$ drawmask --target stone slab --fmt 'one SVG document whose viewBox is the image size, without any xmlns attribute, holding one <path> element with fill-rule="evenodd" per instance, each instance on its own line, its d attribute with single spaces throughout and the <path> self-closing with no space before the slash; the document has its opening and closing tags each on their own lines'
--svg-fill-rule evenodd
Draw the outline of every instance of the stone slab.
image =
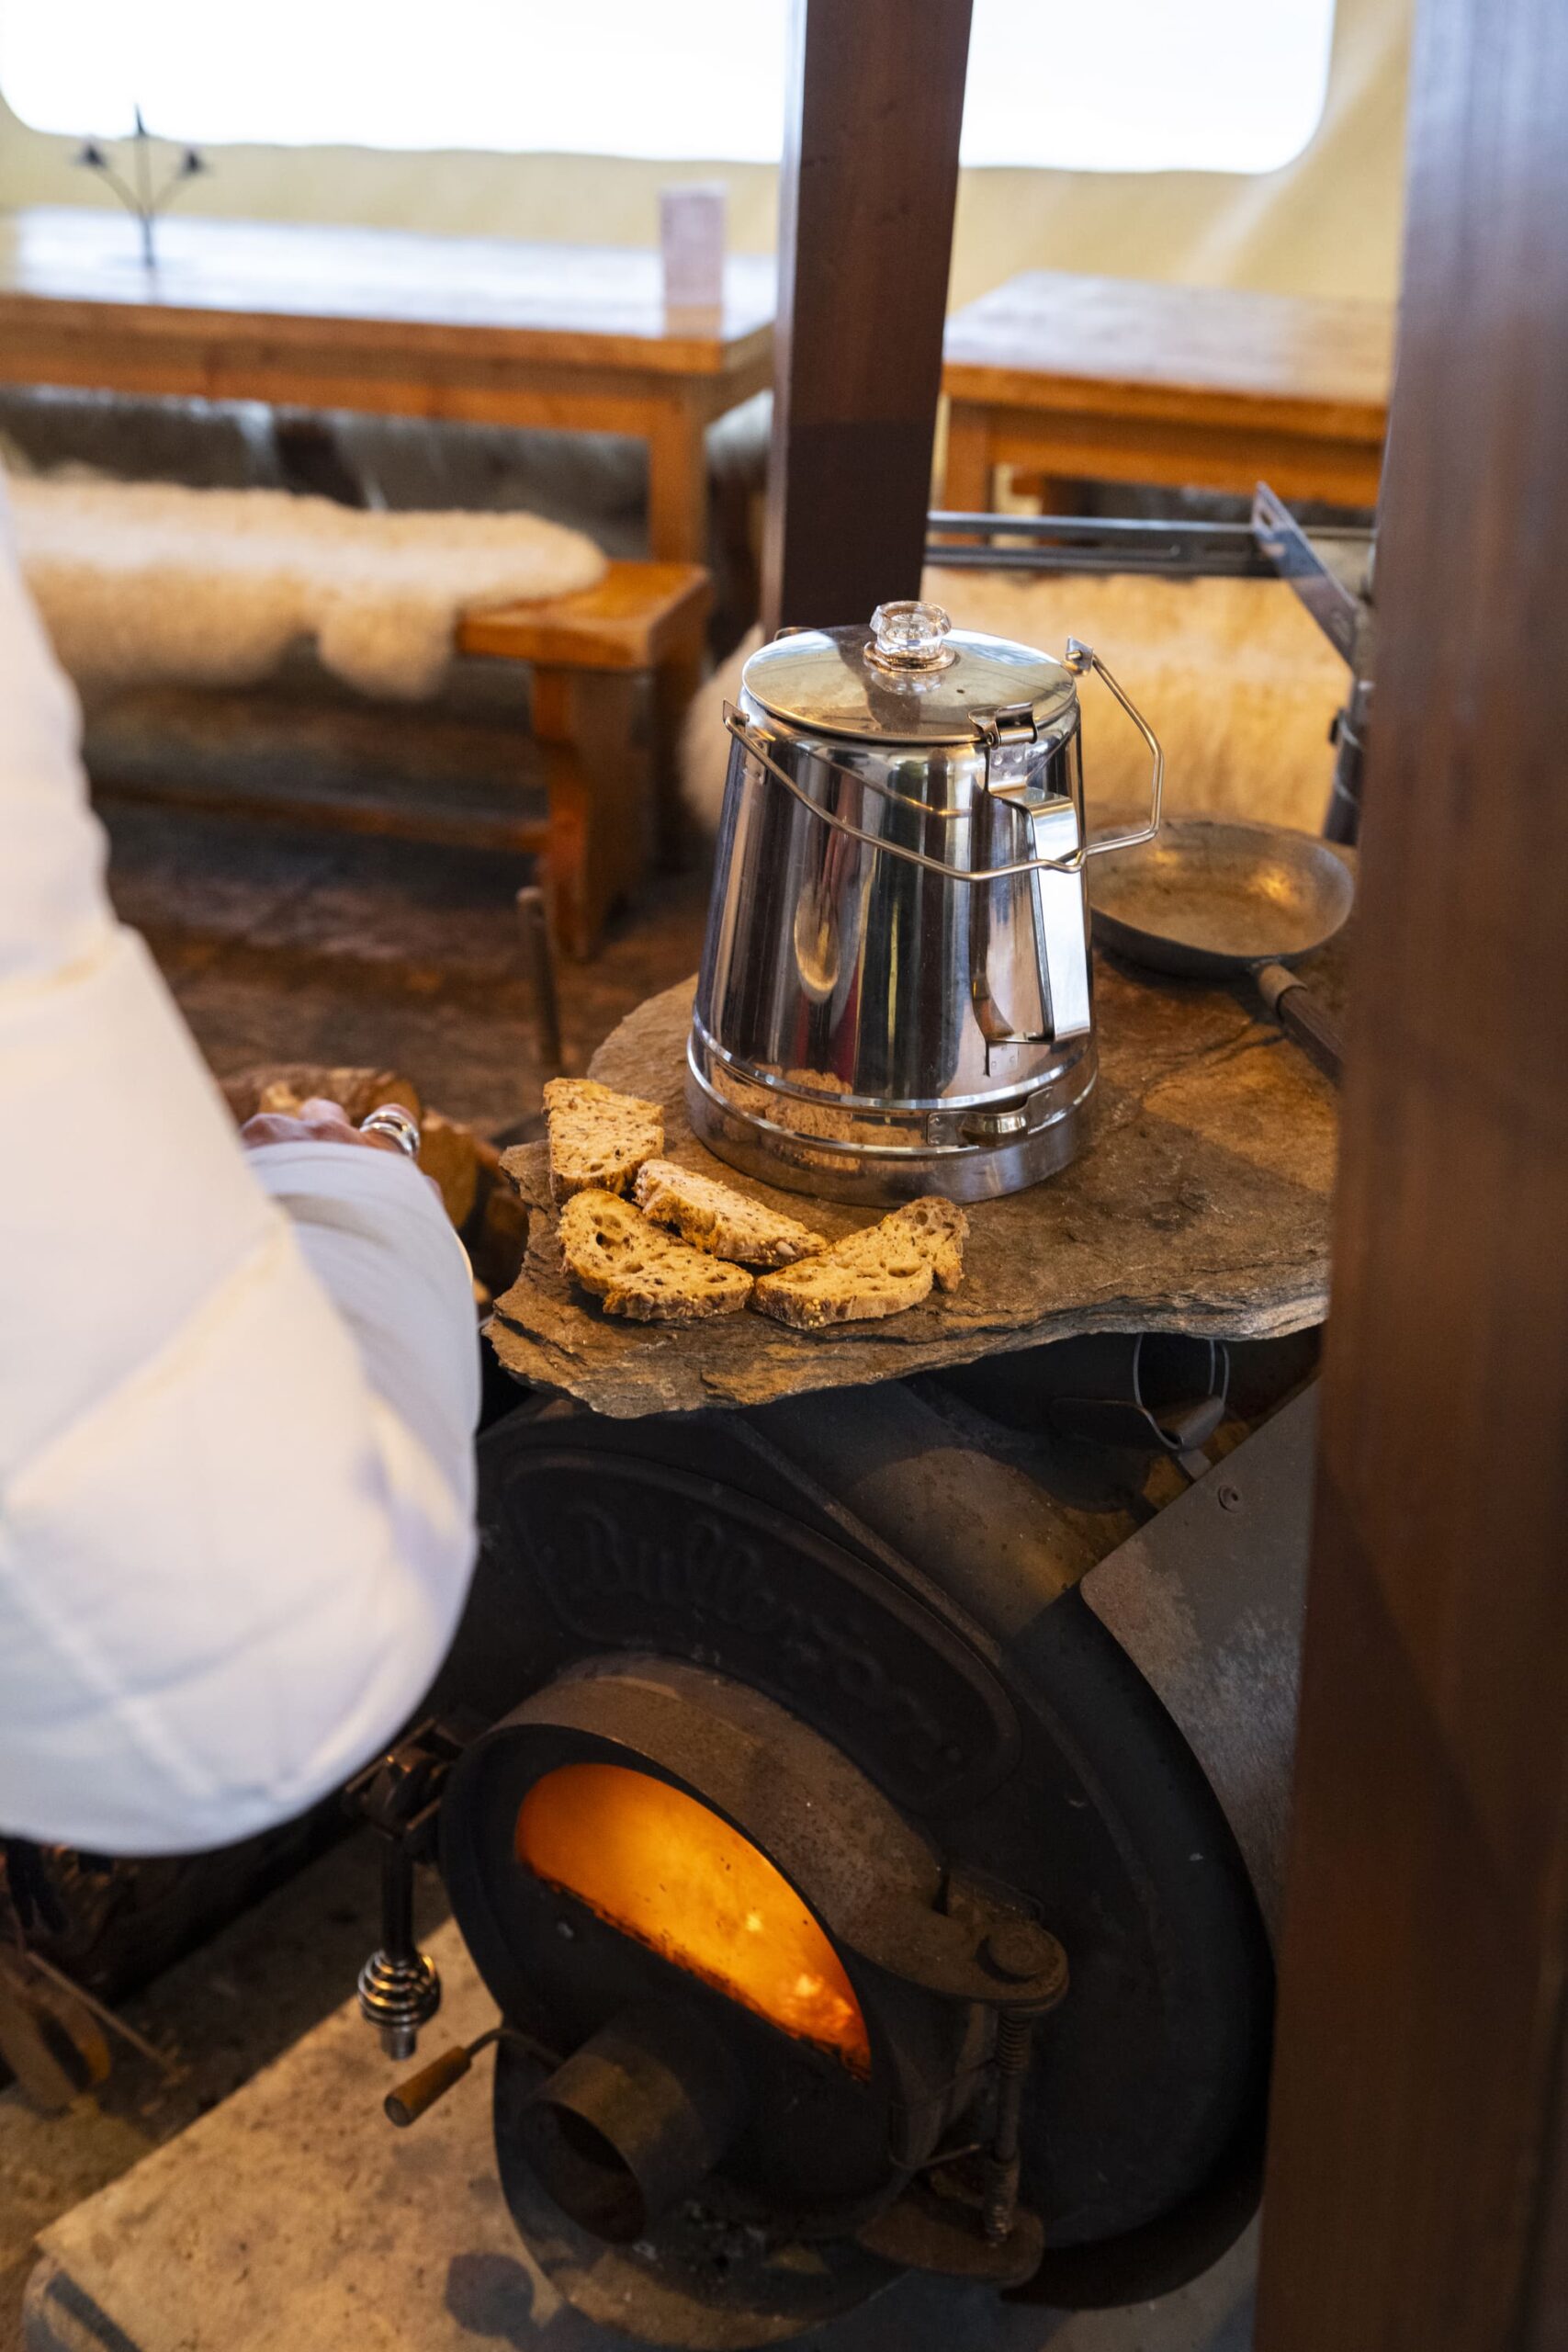
<svg viewBox="0 0 1568 2352">
<path fill-rule="evenodd" d="M 410 2132 L 395 2132 L 380 2115 L 380 2099 L 396 2075 L 350 2002 L 220 2106 L 44 2233 L 25 2312 L 27 2352 L 625 2352 L 626 2338 L 594 2327 L 564 2304 L 530 2260 L 503 2205 L 491 2148 L 488 2062 Z M 1247 2352 L 1255 2253 L 1250 2233 L 1218 2266 L 1179 2293 L 1122 2312 L 1074 2315 L 1000 2304 L 987 2291 L 907 2276 L 868 2306 L 796 2341 L 802 2352 Z M 454 1926 L 430 1939 L 447 1992 L 423 2056 L 483 2030 L 494 2015 Z"/>
<path fill-rule="evenodd" d="M 1337 1092 L 1264 1014 L 1248 982 L 1217 986 L 1146 977 L 1110 957 L 1096 956 L 1101 1071 L 1088 1148 L 1066 1171 L 1021 1193 L 971 1208 L 964 1280 L 957 1292 L 886 1320 L 799 1334 L 749 1312 L 683 1329 L 637 1324 L 604 1315 L 567 1275 L 547 1213 L 532 1217 L 528 1254 L 520 1279 L 497 1303 L 491 1340 L 506 1369 L 614 1417 L 765 1402 L 808 1390 L 881 1381 L 1066 1336 L 1103 1329 L 1174 1329 L 1222 1338 L 1269 1337 L 1314 1325 L 1326 1312 L 1332 1186 L 1337 1139 Z M 728 1170 L 690 1135 L 682 1080 L 693 982 L 649 999 L 617 1027 L 592 1061 L 592 1075 L 608 1084 L 664 1101 L 668 1155 L 837 1237 L 874 1219 L 867 1212 L 771 1189 Z M 1302 968 L 1334 1010 L 1343 1007 L 1347 949 L 1344 933 Z M 513 1156 L 525 1198 L 547 1209 L 544 1146 Z"/>
</svg>

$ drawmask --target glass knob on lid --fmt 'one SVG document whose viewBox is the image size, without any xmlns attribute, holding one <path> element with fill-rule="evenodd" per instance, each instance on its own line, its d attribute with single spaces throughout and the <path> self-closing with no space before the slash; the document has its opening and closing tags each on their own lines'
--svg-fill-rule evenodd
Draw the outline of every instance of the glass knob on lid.
<svg viewBox="0 0 1568 2352">
<path fill-rule="evenodd" d="M 955 657 L 944 643 L 952 626 L 948 614 L 939 606 L 918 600 L 904 600 L 879 605 L 872 617 L 873 639 L 865 646 L 866 659 L 883 669 L 899 672 L 929 672 L 946 668 Z"/>
</svg>

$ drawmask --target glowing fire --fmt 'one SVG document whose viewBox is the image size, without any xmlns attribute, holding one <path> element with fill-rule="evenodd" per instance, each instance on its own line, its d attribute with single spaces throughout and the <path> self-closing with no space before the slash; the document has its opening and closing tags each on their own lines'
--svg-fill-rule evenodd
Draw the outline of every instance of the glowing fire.
<svg viewBox="0 0 1568 2352">
<path fill-rule="evenodd" d="M 534 1784 L 520 1806 L 515 1833 L 516 1856 L 542 1880 L 582 1900 L 601 1917 L 789 2033 L 831 2052 L 857 2076 L 870 2075 L 870 2048 L 859 2003 L 830 1940 L 785 1879 L 741 1834 L 685 1792 L 638 1771 L 613 1764 L 588 1762 L 561 1766 Z"/>
</svg>

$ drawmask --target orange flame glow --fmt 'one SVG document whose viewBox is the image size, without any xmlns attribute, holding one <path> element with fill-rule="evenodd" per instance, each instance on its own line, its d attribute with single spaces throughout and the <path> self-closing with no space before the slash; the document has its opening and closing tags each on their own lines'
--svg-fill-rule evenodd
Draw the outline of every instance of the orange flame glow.
<svg viewBox="0 0 1568 2352">
<path fill-rule="evenodd" d="M 863 2080 L 870 2074 L 869 2042 L 859 2003 L 830 1940 L 787 1881 L 740 1833 L 688 1794 L 646 1774 L 615 1764 L 585 1762 L 560 1766 L 532 1785 L 520 1806 L 514 1837 L 517 1858 L 539 1878 L 582 1901 L 604 1919 L 786 2031 L 832 2052 Z"/>
</svg>

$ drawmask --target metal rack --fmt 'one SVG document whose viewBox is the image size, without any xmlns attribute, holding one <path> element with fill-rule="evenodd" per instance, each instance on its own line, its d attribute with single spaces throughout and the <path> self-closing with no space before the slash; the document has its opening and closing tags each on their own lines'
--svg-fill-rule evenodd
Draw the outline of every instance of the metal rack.
<svg viewBox="0 0 1568 2352">
<path fill-rule="evenodd" d="M 1305 530 L 1273 492 L 1259 482 L 1247 522 L 932 512 L 928 518 L 927 562 L 945 569 L 1082 573 L 1136 573 L 1171 578 L 1224 577 L 1280 578 L 1286 580 L 1351 671 L 1350 690 L 1330 732 L 1337 755 L 1325 832 L 1329 839 L 1353 843 L 1359 836 L 1362 770 L 1371 710 L 1375 648 L 1375 530 L 1344 526 Z"/>
</svg>

